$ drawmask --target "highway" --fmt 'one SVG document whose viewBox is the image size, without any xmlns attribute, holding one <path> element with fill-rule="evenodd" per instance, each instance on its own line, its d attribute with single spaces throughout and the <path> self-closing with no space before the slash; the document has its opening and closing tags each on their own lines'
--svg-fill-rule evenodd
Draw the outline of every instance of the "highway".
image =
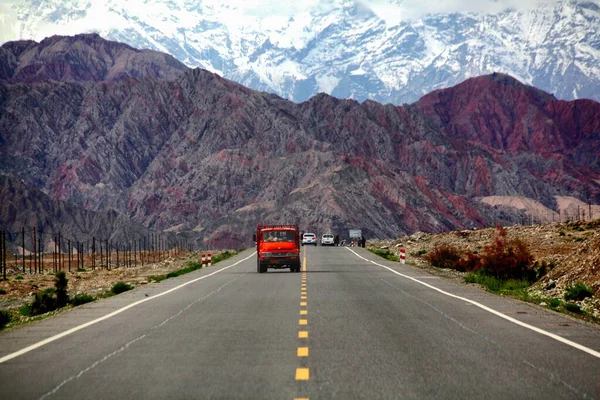
<svg viewBox="0 0 600 400">
<path fill-rule="evenodd" d="M 600 328 L 545 309 L 512 299 L 492 295 L 474 286 L 459 284 L 406 265 L 389 262 L 361 248 L 325 247 L 303 247 L 303 272 L 294 274 L 286 270 L 257 274 L 254 250 L 248 250 L 211 267 L 158 283 L 141 286 L 130 292 L 79 307 L 51 318 L 0 333 L 0 399 L 465 399 L 567 399 L 600 398 Z"/>
</svg>

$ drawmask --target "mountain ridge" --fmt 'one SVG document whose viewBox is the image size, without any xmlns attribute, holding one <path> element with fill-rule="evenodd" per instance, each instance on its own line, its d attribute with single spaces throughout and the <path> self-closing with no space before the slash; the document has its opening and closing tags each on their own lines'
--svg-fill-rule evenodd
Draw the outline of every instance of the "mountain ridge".
<svg viewBox="0 0 600 400">
<path fill-rule="evenodd" d="M 296 13 L 269 18 L 242 2 L 234 3 L 175 1 L 165 3 L 159 0 L 120 3 L 110 0 L 67 2 L 59 0 L 27 0 L 6 15 L 7 26 L 15 26 L 13 37 L 35 39 L 58 33 L 78 33 L 85 30 L 101 33 L 105 37 L 127 43 L 135 47 L 168 52 L 191 67 L 201 67 L 257 90 L 272 92 L 297 102 L 304 101 L 321 91 L 341 98 L 370 99 L 397 104 L 412 103 L 433 90 L 454 85 L 470 77 L 502 72 L 517 77 L 520 81 L 543 89 L 561 99 L 591 98 L 600 101 L 600 51 L 599 44 L 600 7 L 595 2 L 563 1 L 546 2 L 518 9 L 495 6 L 486 11 L 472 12 L 433 13 L 405 20 L 389 21 L 402 13 L 402 3 L 389 1 L 385 12 L 377 9 L 383 3 L 334 0 L 325 4 L 299 5 Z"/>
<path fill-rule="evenodd" d="M 491 74 L 433 94 L 412 105 L 402 107 L 370 101 L 361 103 L 320 94 L 299 105 L 266 92 L 256 92 L 203 69 L 188 69 L 172 78 L 150 76 L 134 78 L 135 70 L 108 82 L 47 80 L 29 83 L 0 82 L 0 170 L 46 192 L 50 197 L 94 211 L 113 209 L 150 229 L 183 231 L 214 243 L 243 245 L 257 222 L 294 222 L 316 231 L 342 231 L 359 226 L 370 237 L 388 237 L 416 231 L 439 231 L 521 221 L 525 216 L 520 210 L 482 204 L 477 197 L 522 195 L 534 199 L 556 210 L 555 195 L 572 195 L 587 201 L 600 202 L 600 168 L 596 165 L 573 162 L 575 152 L 598 159 L 595 118 L 589 125 L 575 125 L 573 154 L 552 152 L 540 146 L 503 147 L 472 134 L 473 125 L 441 123 L 440 116 L 457 106 L 441 101 L 446 98 L 473 104 L 471 115 L 499 123 L 486 126 L 492 137 L 521 131 L 513 129 L 529 109 L 541 110 L 540 96 L 548 104 L 566 104 L 512 79 L 499 79 Z M 540 135 L 565 134 L 574 115 L 600 115 L 600 103 L 577 101 L 587 109 L 554 106 L 552 125 L 540 125 Z M 502 104 L 502 96 L 478 102 L 469 95 L 490 82 L 506 92 L 506 98 L 521 100 L 510 120 L 500 119 L 502 108 L 491 104 Z"/>
</svg>

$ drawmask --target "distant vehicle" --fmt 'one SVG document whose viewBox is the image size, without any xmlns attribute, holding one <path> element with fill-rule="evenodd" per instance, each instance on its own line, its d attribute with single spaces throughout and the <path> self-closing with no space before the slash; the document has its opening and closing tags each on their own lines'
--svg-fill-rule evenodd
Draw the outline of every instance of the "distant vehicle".
<svg viewBox="0 0 600 400">
<path fill-rule="evenodd" d="M 321 246 L 333 246 L 335 245 L 334 236 L 333 234 L 323 234 L 321 240 Z"/>
<path fill-rule="evenodd" d="M 300 237 L 298 225 L 258 225 L 254 237 L 256 242 L 257 260 L 257 272 L 262 273 L 266 273 L 268 268 L 279 269 L 290 268 L 290 272 L 300 272 Z"/>
<path fill-rule="evenodd" d="M 317 245 L 317 236 L 313 233 L 304 233 L 302 237 L 302 245 L 309 244 Z"/>
</svg>

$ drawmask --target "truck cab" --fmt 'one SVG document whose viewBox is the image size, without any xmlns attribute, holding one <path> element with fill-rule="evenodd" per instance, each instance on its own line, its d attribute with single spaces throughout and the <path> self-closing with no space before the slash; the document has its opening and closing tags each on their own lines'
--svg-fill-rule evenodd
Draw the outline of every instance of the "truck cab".
<svg viewBox="0 0 600 400">
<path fill-rule="evenodd" d="M 275 269 L 280 269 L 289 268 L 291 272 L 300 272 L 300 233 L 297 225 L 258 225 L 256 231 L 255 237 L 257 256 L 257 272 L 264 273 L 270 268 Z"/>
</svg>

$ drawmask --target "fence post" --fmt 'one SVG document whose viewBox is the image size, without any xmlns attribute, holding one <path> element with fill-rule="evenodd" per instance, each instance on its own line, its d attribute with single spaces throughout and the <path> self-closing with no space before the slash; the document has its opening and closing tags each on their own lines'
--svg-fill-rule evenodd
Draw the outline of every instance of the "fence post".
<svg viewBox="0 0 600 400">
<path fill-rule="evenodd" d="M 34 228 L 32 229 L 33 239 L 32 247 L 33 249 L 33 259 L 34 269 L 34 273 L 38 274 L 37 250 L 37 244 L 36 229 Z"/>
<path fill-rule="evenodd" d="M 6 269 L 4 263 L 4 256 L 5 252 L 4 241 L 4 231 L 0 231 L 0 271 L 1 269 L 3 275 L 3 279 L 6 280 Z"/>
<path fill-rule="evenodd" d="M 39 265 L 38 269 L 41 275 L 45 272 L 44 271 L 43 263 L 44 259 L 43 238 L 43 232 L 41 228 L 40 227 L 38 241 L 39 261 Z"/>
<path fill-rule="evenodd" d="M 23 273 L 27 272 L 26 271 L 25 252 L 25 229 L 23 225 L 22 230 L 22 264 Z"/>
</svg>

